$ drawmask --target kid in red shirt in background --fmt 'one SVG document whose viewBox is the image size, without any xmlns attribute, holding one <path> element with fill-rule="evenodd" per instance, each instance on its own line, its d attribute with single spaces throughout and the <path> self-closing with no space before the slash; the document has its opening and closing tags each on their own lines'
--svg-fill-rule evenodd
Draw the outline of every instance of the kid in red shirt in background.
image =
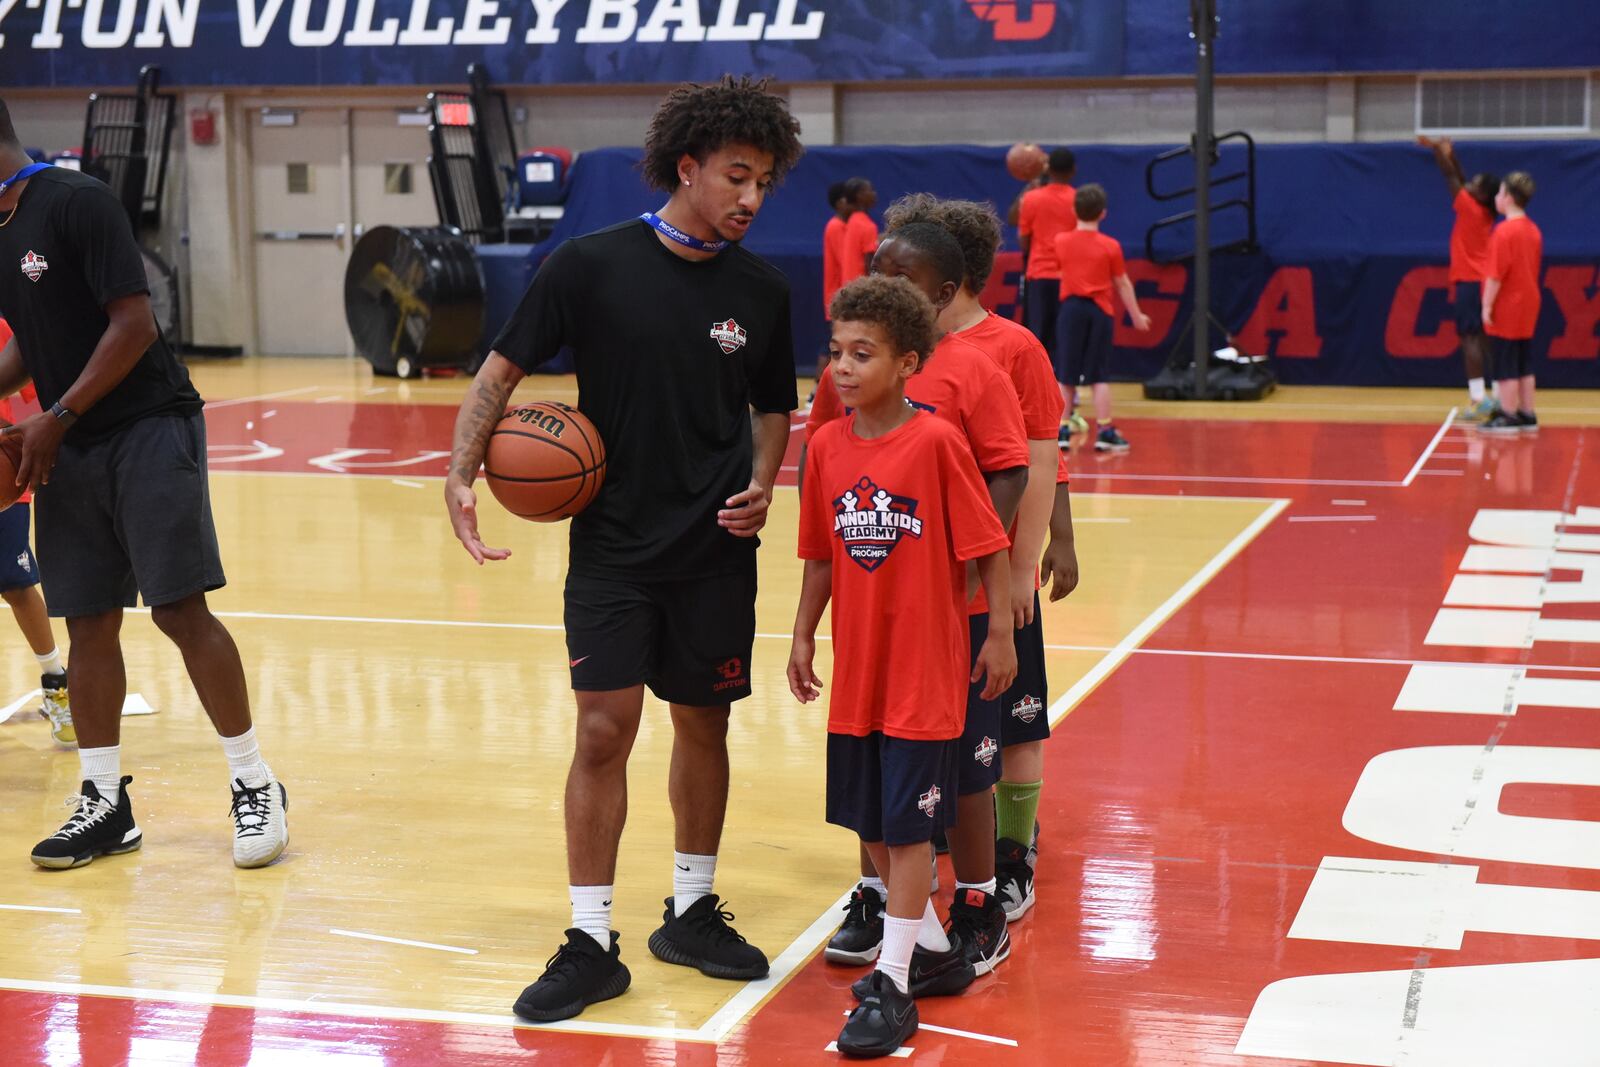
<svg viewBox="0 0 1600 1067">
<path fill-rule="evenodd" d="M 1151 320 L 1140 310 L 1119 242 L 1098 230 L 1108 208 L 1105 190 L 1096 183 L 1078 188 L 1074 201 L 1079 228 L 1056 237 L 1056 254 L 1061 274 L 1061 307 L 1058 315 L 1055 356 L 1057 375 L 1068 410 L 1074 406 L 1079 385 L 1091 386 L 1098 430 L 1095 451 L 1127 452 L 1129 444 L 1112 423 L 1109 369 L 1116 312 L 1112 297 L 1113 290 L 1122 298 L 1138 331 L 1148 330 Z"/>
<path fill-rule="evenodd" d="M 40 665 L 42 698 L 41 715 L 50 721 L 54 740 L 75 747 L 76 736 L 70 713 L 67 670 L 62 660 L 39 586 L 38 566 L 29 546 L 32 492 L 26 489 L 13 505 L 0 513 L 0 595 L 11 608 L 18 625 Z M 10 399 L 0 399 L 0 419 L 8 425 L 16 421 Z M 0 318 L 0 351 L 11 341 L 12 332 L 4 320 Z M 21 402 L 36 404 L 36 396 L 30 384 L 20 391 Z"/>
<path fill-rule="evenodd" d="M 1482 283 L 1485 276 L 1491 230 L 1495 219 L 1494 199 L 1500 181 L 1492 175 L 1480 172 L 1468 180 L 1449 139 L 1421 136 L 1417 142 L 1431 151 L 1453 194 L 1452 207 L 1455 217 L 1450 237 L 1448 279 L 1454 286 L 1455 320 L 1469 386 L 1469 417 L 1483 421 L 1498 410 L 1494 399 L 1487 396 L 1484 378 L 1487 348 L 1481 315 Z"/>
<path fill-rule="evenodd" d="M 995 699 L 1011 684 L 1017 668 L 1010 616 L 1008 540 L 965 438 L 952 424 L 906 403 L 905 387 L 936 338 L 935 311 L 908 280 L 874 276 L 845 286 L 833 303 L 832 379 L 852 414 L 820 428 L 809 442 L 801 507 L 799 554 L 806 562 L 788 671 L 791 689 L 802 703 L 817 700 L 823 686 L 814 669 L 816 628 L 831 599 L 834 666 L 828 721 L 827 821 L 855 830 L 887 885 L 887 918 L 877 968 L 855 988 L 860 1000 L 838 1036 L 839 1051 L 858 1056 L 889 1055 L 915 1032 L 919 1022 L 908 973 L 919 939 L 944 940 L 928 894 L 927 855 L 933 829 L 950 823 L 968 684 L 982 679 L 986 699 Z M 968 674 L 967 561 L 973 561 L 992 604 L 1001 606 Z M 971 973 L 958 944 L 946 944 L 940 955 Z"/>
<path fill-rule="evenodd" d="M 825 321 L 833 298 L 844 282 L 841 276 L 842 247 L 846 239 L 847 223 L 851 210 L 846 194 L 846 182 L 840 181 L 830 185 L 827 191 L 828 204 L 833 213 L 824 227 L 822 263 L 823 269 L 823 306 Z M 816 376 L 819 380 L 828 363 L 828 354 L 825 348 L 817 356 Z M 815 390 L 807 398 L 801 413 L 806 413 L 815 397 Z"/>
<path fill-rule="evenodd" d="M 1492 358 L 1501 412 L 1479 426 L 1485 432 L 1500 434 L 1536 432 L 1538 424 L 1534 411 L 1535 378 L 1531 363 L 1531 350 L 1541 302 L 1542 233 L 1524 211 L 1534 192 L 1534 181 L 1528 173 L 1519 171 L 1509 174 L 1499 188 L 1495 206 L 1505 218 L 1492 232 L 1482 298 L 1482 318 L 1486 331 L 1492 339 Z"/>
</svg>

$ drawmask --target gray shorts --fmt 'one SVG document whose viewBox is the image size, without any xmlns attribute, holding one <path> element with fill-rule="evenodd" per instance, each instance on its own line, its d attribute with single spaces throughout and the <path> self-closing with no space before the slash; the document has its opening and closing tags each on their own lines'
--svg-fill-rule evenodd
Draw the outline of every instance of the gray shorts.
<svg viewBox="0 0 1600 1067">
<path fill-rule="evenodd" d="M 44 594 L 50 615 L 69 618 L 99 614 L 136 605 L 139 595 L 147 606 L 163 606 L 225 585 L 209 498 L 204 420 L 198 416 L 171 415 L 146 417 L 97 442 L 82 446 L 63 443 L 50 479 L 35 497 L 37 551 Z"/>
</svg>

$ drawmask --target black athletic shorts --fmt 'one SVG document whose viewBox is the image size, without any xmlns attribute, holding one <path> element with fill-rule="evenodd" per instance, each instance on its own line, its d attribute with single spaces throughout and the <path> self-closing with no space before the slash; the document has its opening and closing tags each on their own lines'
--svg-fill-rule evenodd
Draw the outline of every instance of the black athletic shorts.
<svg viewBox="0 0 1600 1067">
<path fill-rule="evenodd" d="M 706 708 L 729 703 L 751 695 L 750 664 L 755 628 L 756 569 L 754 553 L 748 555 L 748 565 L 737 571 L 703 578 L 664 580 L 621 579 L 569 572 L 565 588 L 565 624 L 572 688 L 577 691 L 609 691 L 645 684 L 662 701 Z"/>
<path fill-rule="evenodd" d="M 1000 778 L 1002 768 L 1001 699 L 984 700 L 981 695 L 987 679 L 969 684 L 965 724 L 958 751 L 958 795 L 965 796 L 990 790 Z M 969 668 L 976 664 L 977 655 L 987 637 L 989 617 L 987 613 L 969 615 L 969 629 L 971 645 Z"/>
<path fill-rule="evenodd" d="M 24 588 L 39 584 L 39 575 L 37 563 L 29 547 L 30 524 L 30 505 L 26 503 L 15 503 L 0 513 L 0 592 Z"/>
<path fill-rule="evenodd" d="M 1073 296 L 1061 301 L 1057 319 L 1055 344 L 1051 351 L 1058 381 L 1070 387 L 1108 382 L 1113 343 L 1114 320 L 1090 298 Z"/>
<path fill-rule="evenodd" d="M 1454 283 L 1454 320 L 1459 336 L 1463 337 L 1483 334 L 1483 327 L 1481 312 L 1482 289 L 1481 283 L 1458 281 Z"/>
<path fill-rule="evenodd" d="M 1493 380 L 1498 381 L 1521 378 L 1532 374 L 1531 365 L 1531 339 L 1511 339 L 1492 337 L 1492 358 Z"/>
<path fill-rule="evenodd" d="M 957 741 L 924 741 L 895 738 L 875 732 L 864 737 L 831 733 L 827 735 L 826 822 L 853 830 L 864 841 L 897 846 L 929 842 L 936 831 L 956 824 Z"/>
<path fill-rule="evenodd" d="M 1048 713 L 1049 699 L 1046 675 L 1044 642 L 1039 597 L 1035 592 L 1033 621 L 1014 633 L 1019 666 L 1016 681 L 1001 699 L 1000 735 L 1002 749 L 1018 744 L 1047 739 L 1051 732 Z"/>
<path fill-rule="evenodd" d="M 1051 278 L 1042 279 L 1030 278 L 1024 280 L 1024 324 L 1035 336 L 1047 351 L 1053 351 L 1059 300 L 1059 280 Z"/>
<path fill-rule="evenodd" d="M 225 580 L 209 502 L 204 416 L 152 415 L 88 445 L 62 444 L 49 481 L 36 494 L 38 554 L 44 594 L 50 615 L 69 618 L 99 614 L 135 605 L 140 596 L 147 606 L 163 606 L 224 586 Z"/>
</svg>

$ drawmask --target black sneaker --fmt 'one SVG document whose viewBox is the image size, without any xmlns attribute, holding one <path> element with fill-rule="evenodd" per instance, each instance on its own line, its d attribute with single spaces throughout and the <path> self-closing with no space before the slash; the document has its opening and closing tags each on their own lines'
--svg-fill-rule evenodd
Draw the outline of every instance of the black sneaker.
<svg viewBox="0 0 1600 1067">
<path fill-rule="evenodd" d="M 566 930 L 567 940 L 547 962 L 546 968 L 539 980 L 525 989 L 512 1007 L 517 1016 L 532 1022 L 551 1022 L 576 1016 L 588 1005 L 620 996 L 630 986 L 631 974 L 620 960 L 617 932 L 611 932 L 609 952 L 584 931 L 575 928 Z"/>
<path fill-rule="evenodd" d="M 858 884 L 845 908 L 846 918 L 826 946 L 824 956 L 828 962 L 843 965 L 864 965 L 874 962 L 880 953 L 884 927 L 884 901 L 876 890 Z"/>
<path fill-rule="evenodd" d="M 1036 849 L 1021 844 L 1009 838 L 1001 838 L 996 845 L 997 897 L 1009 923 L 1021 918 L 1035 904 L 1035 875 Z"/>
<path fill-rule="evenodd" d="M 41 867 L 51 869 L 70 869 L 88 864 L 97 856 L 122 854 L 138 850 L 142 843 L 142 835 L 135 823 L 127 788 L 132 776 L 122 776 L 115 807 L 105 800 L 92 781 L 83 780 L 80 794 L 68 798 L 67 804 L 76 810 L 61 829 L 35 846 L 31 855 L 32 862 Z"/>
<path fill-rule="evenodd" d="M 946 952 L 936 952 L 917 945 L 914 950 L 909 970 L 909 983 L 911 995 L 915 998 L 956 995 L 962 992 L 976 980 L 976 971 L 967 957 L 958 932 L 948 932 L 952 948 Z M 871 978 L 879 972 L 874 971 L 853 983 L 852 992 L 858 1001 L 863 999 L 870 987 Z"/>
<path fill-rule="evenodd" d="M 721 910 L 719 897 L 708 894 L 695 901 L 682 916 L 675 916 L 673 897 L 666 898 L 664 922 L 650 937 L 648 947 L 653 954 L 665 962 L 693 967 L 710 977 L 744 980 L 764 978 L 769 972 L 769 963 L 764 954 L 728 925 L 734 914 Z"/>
<path fill-rule="evenodd" d="M 952 901 L 946 928 L 954 944 L 959 938 L 966 958 L 973 966 L 976 975 L 989 974 L 1009 956 L 1011 944 L 1007 927 L 1008 920 L 1000 901 L 994 896 L 975 889 L 961 889 Z"/>
<path fill-rule="evenodd" d="M 917 1031 L 919 1024 L 918 1010 L 912 996 L 900 991 L 891 978 L 882 972 L 875 971 L 863 980 L 866 987 L 858 1005 L 851 1013 L 837 1039 L 838 1050 L 845 1055 L 864 1058 L 890 1056 Z"/>
<path fill-rule="evenodd" d="M 1538 421 L 1534 413 L 1526 411 L 1518 412 L 1517 418 L 1518 422 L 1518 431 L 1521 433 L 1536 433 L 1538 430 Z"/>
<path fill-rule="evenodd" d="M 1501 411 L 1476 427 L 1480 432 L 1492 434 L 1513 434 L 1521 432 L 1522 424 L 1520 417 L 1516 414 Z"/>
<path fill-rule="evenodd" d="M 1059 428 L 1058 433 L 1058 448 L 1064 450 L 1070 449 L 1071 445 L 1072 429 L 1063 423 Z"/>
<path fill-rule="evenodd" d="M 1114 426 L 1102 426 L 1095 440 L 1094 447 L 1096 451 L 1107 452 L 1125 452 L 1132 448 L 1130 444 L 1119 432 Z"/>
</svg>

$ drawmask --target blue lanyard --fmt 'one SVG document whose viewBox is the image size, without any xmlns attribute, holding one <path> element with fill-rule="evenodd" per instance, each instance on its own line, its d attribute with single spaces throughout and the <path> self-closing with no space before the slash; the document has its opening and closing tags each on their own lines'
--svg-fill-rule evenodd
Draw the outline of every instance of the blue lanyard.
<svg viewBox="0 0 1600 1067">
<path fill-rule="evenodd" d="M 681 231 L 652 212 L 645 212 L 638 217 L 660 233 L 677 243 L 697 251 L 719 253 L 728 247 L 730 242 L 726 240 L 707 242 Z M 4 187 L 0 187 L 2 193 Z"/>
<path fill-rule="evenodd" d="M 3 197 L 13 184 L 27 179 L 34 174 L 51 166 L 50 163 L 37 162 L 24 167 L 9 178 L 0 183 L 0 197 Z"/>
</svg>

